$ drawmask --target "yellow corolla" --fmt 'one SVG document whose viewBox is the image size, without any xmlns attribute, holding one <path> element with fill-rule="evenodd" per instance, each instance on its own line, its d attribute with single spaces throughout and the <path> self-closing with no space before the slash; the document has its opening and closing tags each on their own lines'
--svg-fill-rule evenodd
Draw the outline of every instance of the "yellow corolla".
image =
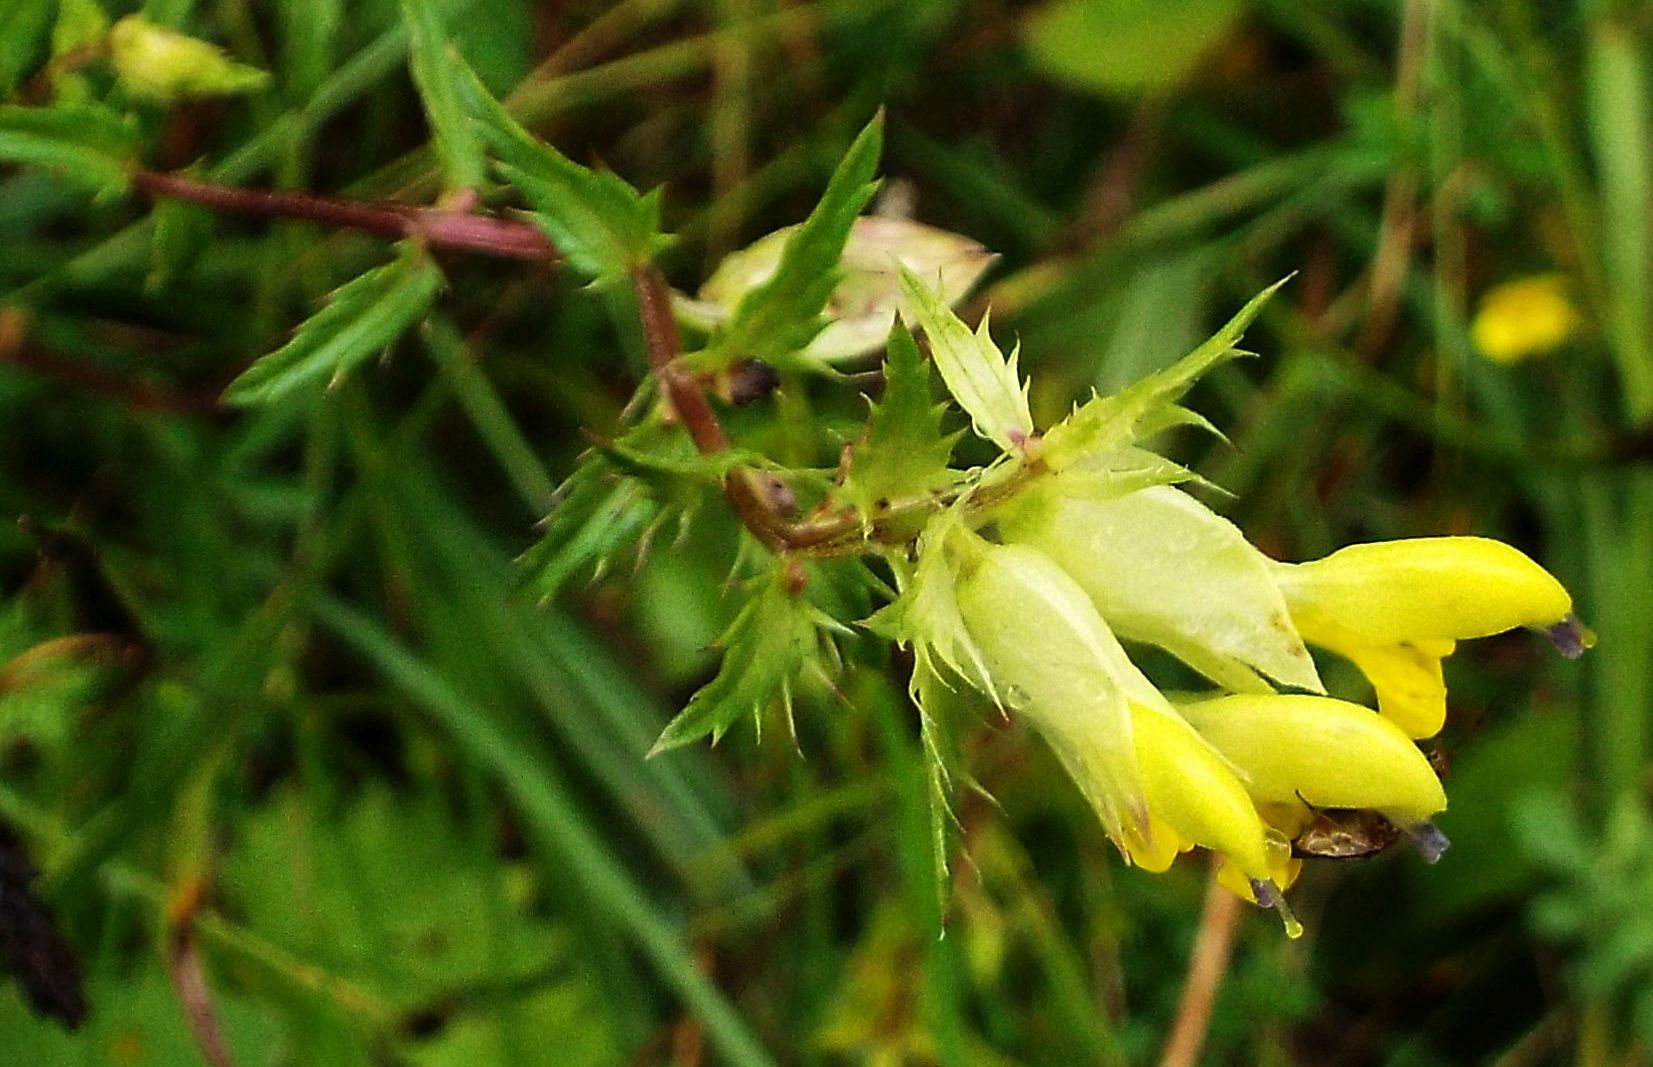
<svg viewBox="0 0 1653 1067">
<path fill-rule="evenodd" d="M 1517 549 L 1497 541 L 1475 537 L 1435 537 L 1353 545 L 1306 564 L 1277 564 L 1274 575 L 1302 639 L 1351 659 L 1375 686 L 1380 712 L 1413 738 L 1432 737 L 1444 724 L 1446 704 L 1440 661 L 1454 650 L 1456 640 L 1486 636 L 1519 627 L 1546 629 L 1566 654 L 1576 655 L 1593 640 L 1572 615 L 1572 598 L 1554 577 Z"/>
<path fill-rule="evenodd" d="M 1221 696 L 1177 705 L 1187 722 L 1243 774 L 1248 793 L 1267 822 L 1285 838 L 1293 838 L 1311 821 L 1314 809 L 1374 811 L 1413 835 L 1426 859 L 1433 863 L 1447 844 L 1430 820 L 1446 807 L 1446 797 L 1438 777 L 1412 740 L 1399 727 L 1367 708 L 1336 699 L 1307 695 L 1243 695 Z M 1295 881 L 1302 863 L 1288 852 L 1272 854 L 1271 883 L 1284 887 Z M 1241 896 L 1256 900 L 1259 886 L 1226 862 L 1218 879 Z"/>
<path fill-rule="evenodd" d="M 1244 773 L 1251 798 L 1264 805 L 1290 805 L 1298 802 L 1317 808 L 1372 810 L 1403 828 L 1421 826 L 1446 808 L 1447 800 L 1439 779 L 1416 744 L 1398 726 L 1363 706 L 1331 698 L 1296 694 L 1268 695 L 1227 695 L 1178 705 L 1180 712 L 1205 740 Z"/>
<path fill-rule="evenodd" d="M 1028 718 L 1047 741 L 1099 815 L 1110 836 L 1132 862 L 1154 871 L 1165 870 L 1179 853 L 1198 845 L 1222 854 L 1248 878 L 1266 882 L 1272 878 L 1270 835 L 1233 768 L 1180 715 L 1130 660 L 1086 594 L 1063 569 L 1039 551 L 1024 545 L 993 545 L 960 528 L 950 547 L 957 562 L 956 606 L 997 694 L 1012 711 Z"/>
<path fill-rule="evenodd" d="M 1267 881 L 1272 877 L 1267 830 L 1231 765 L 1180 715 L 1133 706 L 1132 719 L 1135 746 L 1149 818 L 1145 833 L 1133 826 L 1126 831 L 1126 850 L 1133 863 L 1156 872 L 1168 868 L 1177 854 L 1199 845 L 1220 853 L 1249 878 Z"/>
<path fill-rule="evenodd" d="M 1489 359 L 1503 363 L 1512 363 L 1549 352 L 1565 342 L 1580 326 L 1581 316 L 1570 298 L 1566 278 L 1551 274 L 1522 278 L 1495 286 L 1484 295 L 1471 326 L 1471 336 L 1477 349 Z"/>
</svg>

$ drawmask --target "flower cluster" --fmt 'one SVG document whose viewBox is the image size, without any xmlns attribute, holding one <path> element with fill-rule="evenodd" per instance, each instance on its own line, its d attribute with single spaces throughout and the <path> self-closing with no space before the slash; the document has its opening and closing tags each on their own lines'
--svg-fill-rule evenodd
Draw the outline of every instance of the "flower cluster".
<svg viewBox="0 0 1653 1067">
<path fill-rule="evenodd" d="M 984 332 L 970 333 L 908 277 L 912 315 L 927 331 L 936 365 L 981 435 L 1000 444 L 1005 458 L 983 475 L 975 491 L 929 522 L 908 565 L 898 567 L 902 595 L 876 622 L 915 650 L 918 694 L 934 681 L 967 683 L 1031 724 L 1055 752 L 1128 862 L 1158 872 L 1197 845 L 1221 856 L 1221 880 L 1249 899 L 1277 908 L 1296 932 L 1281 892 L 1298 876 L 1302 853 L 1358 852 L 1374 826 L 1410 835 L 1431 861 L 1446 845 L 1430 820 L 1447 806 L 1441 781 L 1415 741 L 1437 734 L 1447 713 L 1441 661 L 1459 641 L 1525 626 L 1546 630 L 1569 655 L 1589 644 L 1564 587 L 1526 555 L 1500 542 L 1474 537 L 1425 538 L 1350 546 L 1319 560 L 1296 564 L 1275 562 L 1181 487 L 1194 476 L 1136 443 L 1164 427 L 1201 420 L 1173 402 L 1202 370 L 1230 354 L 1256 303 L 1184 363 L 1112 397 L 1097 397 L 1042 434 L 1033 431 L 1013 358 L 1005 360 Z M 1215 685 L 1214 693 L 1172 699 L 1133 662 L 1121 640 L 1160 647 Z M 1373 685 L 1376 710 L 1327 696 L 1309 645 L 1349 659 Z"/>
</svg>

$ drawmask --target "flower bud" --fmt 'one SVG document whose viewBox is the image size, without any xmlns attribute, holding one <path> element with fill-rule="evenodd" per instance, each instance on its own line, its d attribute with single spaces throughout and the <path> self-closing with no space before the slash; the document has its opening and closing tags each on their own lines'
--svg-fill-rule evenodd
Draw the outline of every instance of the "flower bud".
<svg viewBox="0 0 1653 1067">
<path fill-rule="evenodd" d="M 956 591 L 958 609 L 986 667 L 998 699 L 1011 710 L 1028 717 L 1050 745 L 1093 806 L 1111 838 L 1123 845 L 1126 826 L 1142 823 L 1146 810 L 1132 735 L 1132 703 L 1162 708 L 1165 714 L 1174 715 L 1167 701 L 1130 660 L 1082 590 L 1053 562 L 1028 546 L 994 546 L 961 529 L 955 541 L 961 554 Z"/>
<path fill-rule="evenodd" d="M 1258 803 L 1288 805 L 1296 800 L 1318 808 L 1373 810 L 1403 827 L 1423 824 L 1446 807 L 1446 797 L 1439 779 L 1420 750 L 1398 726 L 1365 707 L 1332 698 L 1303 695 L 1231 695 L 1179 705 L 1179 710 L 1207 742 L 1246 774 L 1248 791 Z"/>
<path fill-rule="evenodd" d="M 950 305 L 964 298 L 995 257 L 978 243 L 953 233 L 905 220 L 868 216 L 855 220 L 840 262 L 841 277 L 824 312 L 829 322 L 803 353 L 809 358 L 825 362 L 849 360 L 881 350 L 886 342 L 900 301 L 899 264 L 937 288 L 941 300 Z M 710 329 L 728 320 L 746 293 L 770 280 L 777 268 L 786 243 L 798 227 L 783 228 L 726 257 L 692 300 L 678 299 L 675 306 L 679 316 L 692 324 Z"/>
<path fill-rule="evenodd" d="M 134 97 L 166 103 L 182 97 L 237 94 L 259 89 L 269 80 L 266 72 L 230 59 L 223 50 L 207 42 L 156 25 L 135 14 L 118 20 L 108 35 L 112 64 L 122 85 Z"/>
</svg>

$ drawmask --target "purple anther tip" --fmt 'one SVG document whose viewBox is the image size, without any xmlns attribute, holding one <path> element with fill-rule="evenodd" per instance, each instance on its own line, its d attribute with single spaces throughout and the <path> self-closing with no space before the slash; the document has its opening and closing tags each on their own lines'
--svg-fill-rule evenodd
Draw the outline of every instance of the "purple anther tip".
<svg viewBox="0 0 1653 1067">
<path fill-rule="evenodd" d="M 1426 822 L 1404 829 L 1415 848 L 1426 862 L 1432 864 L 1436 863 L 1450 846 L 1450 840 L 1431 822 Z"/>
<path fill-rule="evenodd" d="M 1544 633 L 1562 656 L 1570 660 L 1578 658 L 1596 643 L 1596 634 L 1582 623 L 1576 615 L 1569 614 L 1559 622 L 1544 629 Z"/>
</svg>

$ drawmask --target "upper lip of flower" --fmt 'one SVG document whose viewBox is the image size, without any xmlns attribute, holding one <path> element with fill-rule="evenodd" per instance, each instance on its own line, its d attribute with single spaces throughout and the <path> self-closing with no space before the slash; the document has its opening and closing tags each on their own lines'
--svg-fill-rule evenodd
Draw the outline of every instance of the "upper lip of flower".
<svg viewBox="0 0 1653 1067">
<path fill-rule="evenodd" d="M 1480 637 L 1523 626 L 1552 629 L 1573 620 L 1571 598 L 1555 578 L 1519 550 L 1497 541 L 1476 537 L 1434 537 L 1351 545 L 1319 560 L 1298 564 L 1274 564 L 1274 575 L 1302 638 L 1351 659 L 1375 686 L 1380 710 L 1415 737 L 1433 736 L 1444 725 L 1446 696 L 1440 661 L 1454 650 L 1456 640 Z M 1592 640 L 1586 630 L 1567 628 L 1562 634 L 1584 647 Z"/>
</svg>

